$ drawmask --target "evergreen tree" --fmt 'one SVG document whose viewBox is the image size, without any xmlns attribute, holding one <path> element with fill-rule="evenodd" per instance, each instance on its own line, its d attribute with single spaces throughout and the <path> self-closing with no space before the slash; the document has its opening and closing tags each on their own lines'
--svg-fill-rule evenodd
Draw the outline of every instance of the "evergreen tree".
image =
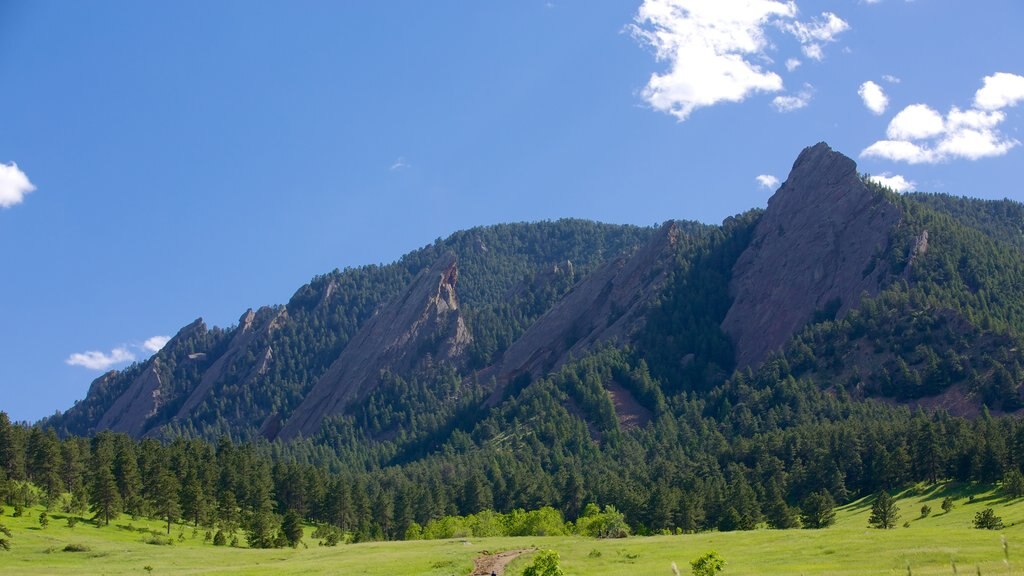
<svg viewBox="0 0 1024 576">
<path fill-rule="evenodd" d="M 871 514 L 869 518 L 869 526 L 881 529 L 890 529 L 895 527 L 896 523 L 900 516 L 898 507 L 895 500 L 883 489 L 876 497 L 871 510 Z"/>
<path fill-rule="evenodd" d="M 298 513 L 293 510 L 289 510 L 284 516 L 281 527 L 281 532 L 285 537 L 287 541 L 287 546 L 296 547 L 301 543 L 303 536 L 303 531 L 302 520 Z"/>
<path fill-rule="evenodd" d="M 179 492 L 180 486 L 176 475 L 169 470 L 165 469 L 160 472 L 153 491 L 154 495 L 153 507 L 161 518 L 167 522 L 167 534 L 170 535 L 172 524 L 179 519 L 181 512 L 181 507 L 179 499 Z"/>
<path fill-rule="evenodd" d="M 109 525 L 110 520 L 117 517 L 123 511 L 123 504 L 113 471 L 114 457 L 113 435 L 108 432 L 101 432 L 92 440 L 90 470 L 91 479 L 89 495 L 90 505 L 95 519 L 105 525 Z"/>
<path fill-rule="evenodd" d="M 828 491 L 823 490 L 810 494 L 804 501 L 801 507 L 801 520 L 804 528 L 815 529 L 827 528 L 835 523 L 835 502 Z"/>
</svg>

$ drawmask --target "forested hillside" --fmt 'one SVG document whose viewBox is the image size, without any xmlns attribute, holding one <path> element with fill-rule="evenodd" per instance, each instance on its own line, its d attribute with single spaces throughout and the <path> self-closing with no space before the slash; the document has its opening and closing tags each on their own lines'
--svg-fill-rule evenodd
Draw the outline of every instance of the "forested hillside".
<svg viewBox="0 0 1024 576">
<path fill-rule="evenodd" d="M 1013 414 L 1023 406 L 1024 262 L 1020 204 L 917 194 L 900 196 L 859 175 L 853 161 L 821 144 L 805 150 L 767 208 L 733 216 L 717 226 L 677 221 L 651 229 L 572 220 L 486 227 L 460 232 L 389 264 L 331 272 L 300 288 L 286 305 L 246 312 L 234 328 L 207 328 L 201 320 L 187 326 L 151 359 L 97 379 L 83 402 L 31 429 L 5 425 L 0 431 L 0 458 L 9 497 L 16 499 L 21 480 L 33 480 L 52 499 L 65 490 L 77 495 L 69 506 L 96 506 L 98 483 L 117 484 L 118 510 L 151 515 L 166 500 L 151 493 L 166 475 L 185 518 L 226 531 L 256 530 L 256 543 L 290 512 L 364 538 L 401 538 L 445 516 L 549 507 L 575 521 L 589 502 L 614 506 L 634 531 L 792 527 L 809 500 L 838 502 L 919 481 L 950 479 L 995 482 L 1024 472 L 1024 428 Z"/>
</svg>

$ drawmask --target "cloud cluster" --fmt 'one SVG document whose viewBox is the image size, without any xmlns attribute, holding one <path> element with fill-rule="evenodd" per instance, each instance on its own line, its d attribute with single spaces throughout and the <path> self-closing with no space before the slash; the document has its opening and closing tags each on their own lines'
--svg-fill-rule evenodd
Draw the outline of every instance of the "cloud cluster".
<svg viewBox="0 0 1024 576">
<path fill-rule="evenodd" d="M 804 89 L 800 91 L 797 95 L 784 95 L 776 96 L 772 101 L 772 105 L 780 112 L 789 112 L 803 108 L 809 104 L 813 94 L 813 88 L 809 85 L 805 84 Z"/>
<path fill-rule="evenodd" d="M 162 349 L 171 338 L 168 336 L 158 335 L 146 339 L 141 345 L 119 346 L 114 348 L 108 353 L 97 351 L 89 351 L 78 353 L 74 353 L 65 359 L 65 363 L 72 366 L 80 366 L 92 370 L 105 371 L 116 365 L 132 362 L 137 359 L 136 354 L 132 352 L 131 348 L 144 352 L 148 355 L 154 354 Z"/>
<path fill-rule="evenodd" d="M 982 88 L 976 92 L 972 108 L 963 110 L 953 105 L 945 116 L 925 104 L 914 104 L 906 107 L 894 116 L 888 126 L 885 140 L 876 141 L 861 152 L 862 157 L 876 157 L 913 164 L 942 162 L 954 159 L 967 159 L 972 160 L 1003 155 L 1020 143 L 999 131 L 998 127 L 1007 118 L 1002 109 L 1024 102 L 1024 77 L 1006 73 L 997 73 L 984 79 Z"/>
<path fill-rule="evenodd" d="M 883 172 L 881 175 L 873 176 L 869 176 L 870 180 L 889 188 L 897 192 L 906 192 L 916 188 L 916 183 L 908 180 L 903 175 L 891 175 L 887 172 Z"/>
<path fill-rule="evenodd" d="M 7 208 L 22 203 L 25 196 L 37 189 L 30 181 L 25 173 L 19 169 L 17 165 L 13 162 L 6 164 L 0 162 L 0 208 Z"/>
<path fill-rule="evenodd" d="M 144 349 L 152 353 L 155 353 L 161 350 L 171 338 L 168 336 L 157 335 L 147 339 L 142 345 Z"/>
<path fill-rule="evenodd" d="M 867 81 L 862 83 L 858 90 L 858 94 L 867 108 L 876 115 L 880 115 L 884 113 L 888 105 L 888 98 L 881 86 L 872 81 Z"/>
<path fill-rule="evenodd" d="M 81 353 L 72 353 L 65 361 L 65 363 L 72 366 L 81 366 L 88 369 L 104 371 L 115 365 L 134 361 L 137 357 L 125 347 L 116 347 L 108 354 L 98 351 L 89 351 Z"/>
<path fill-rule="evenodd" d="M 778 178 L 772 175 L 763 174 L 757 176 L 756 180 L 760 186 L 765 189 L 771 189 L 773 190 L 777 188 L 780 182 Z"/>
<path fill-rule="evenodd" d="M 657 60 L 669 63 L 667 72 L 652 74 L 641 96 L 656 110 L 668 113 L 683 121 L 696 109 L 724 102 L 740 102 L 754 92 L 779 92 L 783 90 L 783 80 L 778 74 L 762 66 L 772 62 L 766 51 L 772 46 L 767 34 L 772 29 L 782 30 L 796 38 L 808 58 L 819 60 L 823 57 L 822 46 L 835 40 L 836 36 L 850 27 L 833 13 L 824 13 L 820 19 L 810 22 L 797 21 L 798 8 L 795 1 L 767 0 L 643 0 L 630 29 L 636 39 L 654 48 Z M 784 65 L 790 72 L 800 65 L 799 59 L 789 58 Z"/>
</svg>

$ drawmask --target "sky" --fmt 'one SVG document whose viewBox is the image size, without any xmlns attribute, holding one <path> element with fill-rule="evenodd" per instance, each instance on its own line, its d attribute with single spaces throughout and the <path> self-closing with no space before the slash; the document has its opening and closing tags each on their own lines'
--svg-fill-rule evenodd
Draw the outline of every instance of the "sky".
<svg viewBox="0 0 1024 576">
<path fill-rule="evenodd" d="M 570 217 L 646 226 L 676 218 L 714 223 L 767 202 L 803 148 L 824 140 L 893 189 L 1024 200 L 1019 167 L 1024 166 L 1024 4 L 1018 0 L 678 0 L 455 2 L 184 0 L 175 2 L 0 0 L 0 409 L 16 420 L 32 421 L 72 406 L 102 372 L 146 359 L 187 323 L 201 316 L 209 325 L 232 326 L 249 307 L 283 303 L 317 273 L 388 261 L 458 230 L 480 225 Z"/>
</svg>

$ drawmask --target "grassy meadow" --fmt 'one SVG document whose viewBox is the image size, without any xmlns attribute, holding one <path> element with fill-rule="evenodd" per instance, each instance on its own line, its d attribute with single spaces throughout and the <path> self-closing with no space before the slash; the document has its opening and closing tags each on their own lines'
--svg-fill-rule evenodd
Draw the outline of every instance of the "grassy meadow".
<svg viewBox="0 0 1024 576">
<path fill-rule="evenodd" d="M 166 526 L 151 520 L 133 520 L 125 515 L 102 529 L 84 521 L 70 528 L 63 513 L 51 511 L 49 526 L 41 529 L 38 518 L 41 508 L 30 508 L 22 518 L 11 517 L 12 507 L 5 507 L 0 522 L 13 531 L 11 552 L 0 551 L 0 574 L 36 575 L 83 574 L 254 574 L 437 575 L 468 575 L 478 554 L 512 549 L 537 548 L 557 550 L 566 575 L 672 574 L 671 563 L 676 562 L 682 574 L 689 574 L 689 560 L 714 549 L 727 561 L 725 575 L 978 574 L 1024 574 L 1024 500 L 1009 501 L 996 492 L 948 484 L 907 490 L 899 495 L 900 519 L 896 529 L 880 530 L 867 528 L 871 501 L 862 500 L 837 509 L 837 524 L 825 530 L 775 530 L 638 537 L 616 540 L 598 540 L 574 536 L 470 539 L 352 544 L 323 548 L 308 527 L 304 545 L 296 549 L 255 550 L 213 546 L 204 540 L 205 531 L 175 525 L 171 531 L 171 544 L 148 544 L 159 536 L 166 542 Z M 999 532 L 972 528 L 975 513 L 991 506 L 1007 526 Z M 528 553 L 512 563 L 507 574 L 518 576 L 531 560 Z M 940 509 L 943 497 L 953 496 L 957 506 L 947 514 Z M 1007 539 L 1009 564 L 1005 562 L 1001 536 Z M 933 509 L 928 517 L 919 516 L 924 503 Z M 83 551 L 64 551 L 70 545 Z"/>
</svg>

